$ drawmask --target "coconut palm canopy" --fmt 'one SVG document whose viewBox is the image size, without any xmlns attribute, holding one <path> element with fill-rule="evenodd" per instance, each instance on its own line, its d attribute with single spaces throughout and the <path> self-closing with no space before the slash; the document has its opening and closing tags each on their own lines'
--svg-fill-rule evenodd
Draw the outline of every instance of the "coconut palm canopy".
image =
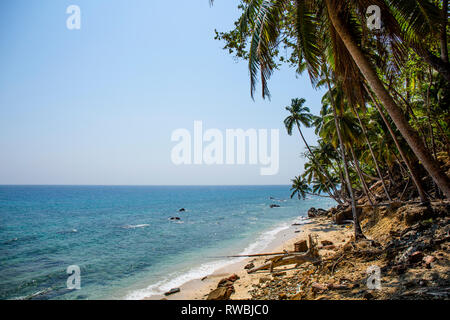
<svg viewBox="0 0 450 320">
<path fill-rule="evenodd" d="M 360 195 L 366 195 L 372 205 L 378 200 L 369 187 L 377 182 L 383 185 L 385 200 L 391 201 L 397 195 L 395 190 L 413 188 L 409 197 L 417 197 L 421 202 L 442 198 L 450 199 L 450 180 L 444 165 L 449 156 L 450 119 L 449 115 L 450 87 L 450 66 L 448 58 L 448 1 L 415 0 L 244 0 L 237 3 L 241 14 L 232 31 L 216 33 L 216 38 L 225 42 L 225 49 L 239 58 L 247 60 L 250 77 L 250 93 L 253 98 L 260 80 L 263 98 L 270 98 L 269 78 L 283 64 L 289 64 L 298 75 L 306 71 L 314 87 L 325 87 L 327 91 L 323 98 L 320 115 L 311 115 L 304 99 L 295 97 L 286 109 L 290 113 L 284 122 L 289 136 L 297 128 L 308 151 L 304 155 L 307 159 L 304 173 L 293 180 L 293 193 L 305 198 L 307 193 L 326 194 L 339 202 L 352 202 L 356 235 L 361 236 L 357 218 L 356 201 Z M 305 141 L 301 128 L 313 126 L 321 139 L 317 146 L 311 146 Z M 380 28 L 371 28 L 369 19 L 374 5 L 379 9 Z"/>
</svg>

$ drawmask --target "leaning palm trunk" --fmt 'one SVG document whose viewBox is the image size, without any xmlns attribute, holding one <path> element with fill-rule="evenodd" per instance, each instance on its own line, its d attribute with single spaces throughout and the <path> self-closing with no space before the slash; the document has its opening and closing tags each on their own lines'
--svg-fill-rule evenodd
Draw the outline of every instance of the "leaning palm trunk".
<svg viewBox="0 0 450 320">
<path fill-rule="evenodd" d="M 383 187 L 384 190 L 388 200 L 392 203 L 392 200 L 387 189 L 386 185 L 376 158 L 367 135 L 367 132 L 365 126 L 362 121 L 356 108 L 353 108 L 354 111 L 357 117 L 361 127 L 367 144 L 370 151 L 370 153 L 374 162 L 378 175 L 381 180 Z"/>
<path fill-rule="evenodd" d="M 362 189 L 368 200 L 371 205 L 374 206 L 374 204 L 370 195 L 370 192 L 365 182 L 361 169 L 359 165 L 359 162 L 354 151 L 354 149 L 350 144 L 349 148 L 351 152 L 352 156 L 355 166 L 355 168 L 361 183 Z"/>
<path fill-rule="evenodd" d="M 336 0 L 325 0 L 327 7 L 328 14 L 333 25 L 356 64 L 363 75 L 374 92 L 381 101 L 399 130 L 417 157 L 422 163 L 424 167 L 449 200 L 450 198 L 450 178 L 441 170 L 439 165 L 427 151 L 416 132 L 412 129 L 405 117 L 401 109 L 395 102 L 383 85 L 374 68 L 370 62 L 355 42 L 351 34 L 342 22 L 336 9 Z"/>
<path fill-rule="evenodd" d="M 325 70 L 325 75 L 328 88 L 330 96 L 330 101 L 331 101 L 334 118 L 335 125 L 338 136 L 340 146 L 341 156 L 343 162 L 346 181 L 347 189 L 350 196 L 351 203 L 352 213 L 354 224 L 354 231 L 355 241 L 362 238 L 365 238 L 362 231 L 359 221 L 358 211 L 357 211 L 355 198 L 350 178 L 348 170 L 348 166 L 345 154 L 345 148 L 342 137 L 338 121 L 336 104 L 333 96 L 330 81 L 328 75 L 328 70 Z"/>
<path fill-rule="evenodd" d="M 301 137 L 307 148 L 313 158 L 313 160 L 317 165 L 319 169 L 325 176 L 328 182 L 333 190 L 333 193 L 337 196 L 339 195 L 336 189 L 329 176 L 328 172 L 325 170 L 317 159 L 315 155 L 310 148 L 305 138 L 304 137 L 299 124 L 297 120 L 296 124 L 300 133 Z M 336 197 L 331 197 L 334 199 L 340 204 L 343 202 L 339 199 L 334 198 Z"/>
<path fill-rule="evenodd" d="M 369 95 L 377 109 L 389 131 L 392 138 L 396 146 L 403 161 L 406 165 L 408 169 L 408 174 L 412 179 L 415 185 L 418 192 L 420 198 L 422 202 L 427 202 L 427 197 L 425 193 L 419 176 L 416 170 L 412 165 L 409 160 L 404 153 L 402 147 L 401 147 L 397 138 L 389 122 L 386 118 L 381 107 L 373 96 L 369 89 L 366 86 L 366 89 Z"/>
<path fill-rule="evenodd" d="M 444 62 L 448 63 L 449 61 L 448 50 L 447 31 L 448 11 L 448 0 L 443 0 L 442 13 L 442 27 L 440 35 L 441 58 Z"/>
</svg>

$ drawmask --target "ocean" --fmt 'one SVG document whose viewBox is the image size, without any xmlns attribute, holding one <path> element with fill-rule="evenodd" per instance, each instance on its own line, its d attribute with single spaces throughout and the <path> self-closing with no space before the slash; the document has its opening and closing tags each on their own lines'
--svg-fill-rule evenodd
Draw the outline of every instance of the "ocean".
<svg viewBox="0 0 450 320">
<path fill-rule="evenodd" d="M 163 293 L 190 280 L 201 278 L 228 264 L 234 263 L 237 259 L 215 258 L 219 256 L 262 252 L 278 232 L 288 228 L 294 222 L 305 218 L 310 207 L 328 208 L 334 205 L 333 200 L 311 197 L 305 200 L 290 199 L 289 186 L 0 186 L 0 299 L 141 299 L 147 296 Z M 80 290 L 67 289 L 67 268 L 74 265 L 80 266 Z M 270 208 L 271 203 L 281 207 Z"/>
</svg>

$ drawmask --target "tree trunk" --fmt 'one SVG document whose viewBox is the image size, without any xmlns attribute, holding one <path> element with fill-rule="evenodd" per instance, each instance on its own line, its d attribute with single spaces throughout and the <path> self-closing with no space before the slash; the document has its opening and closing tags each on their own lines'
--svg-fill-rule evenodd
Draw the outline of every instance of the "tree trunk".
<svg viewBox="0 0 450 320">
<path fill-rule="evenodd" d="M 382 182 L 383 187 L 388 200 L 392 203 L 392 200 L 387 189 L 386 185 L 384 180 L 379 166 L 376 158 L 367 135 L 367 132 L 365 126 L 362 121 L 359 115 L 359 112 L 354 107 L 354 111 L 357 117 L 361 127 L 367 144 L 373 160 L 375 164 L 378 175 Z"/>
<path fill-rule="evenodd" d="M 409 160 L 404 153 L 402 148 L 389 122 L 386 118 L 381 107 L 375 99 L 372 94 L 368 88 L 366 89 L 373 102 L 380 114 L 396 146 L 403 161 L 406 165 L 408 169 L 410 175 L 414 183 L 419 194 L 419 196 L 422 202 L 427 202 L 427 197 L 425 193 L 419 176 L 415 168 L 413 168 Z M 401 163 L 400 166 L 401 169 Z"/>
<path fill-rule="evenodd" d="M 351 201 L 352 214 L 354 223 L 354 230 L 355 242 L 359 239 L 365 238 L 362 231 L 359 221 L 358 211 L 357 211 L 355 198 L 348 170 L 348 165 L 346 160 L 345 151 L 345 147 L 342 138 L 338 121 L 337 113 L 337 109 L 332 92 L 332 90 L 328 75 L 328 70 L 325 70 L 325 74 L 331 101 L 334 116 L 334 120 L 339 141 L 340 145 L 341 157 L 343 162 L 347 188 Z"/>
<path fill-rule="evenodd" d="M 358 160 L 354 151 L 354 150 L 353 146 L 350 145 L 349 149 L 350 149 L 355 166 L 356 171 L 359 177 L 361 183 L 362 189 L 368 200 L 371 205 L 373 206 L 374 204 L 370 196 L 369 191 L 369 190 L 366 184 L 360 168 Z"/>
<path fill-rule="evenodd" d="M 297 120 L 296 123 L 302 139 L 311 155 L 312 156 L 314 161 L 318 166 L 327 179 L 330 185 L 333 190 L 335 195 L 338 195 L 338 193 L 334 185 L 331 180 L 327 171 L 325 170 L 317 159 L 315 155 L 310 148 L 306 140 L 303 135 L 299 124 Z M 339 204 L 342 204 L 342 202 L 335 199 Z"/>
<path fill-rule="evenodd" d="M 422 163 L 424 167 L 449 200 L 450 198 L 450 178 L 442 171 L 438 162 L 434 160 L 432 156 L 427 151 L 418 135 L 411 127 L 405 117 L 401 109 L 395 102 L 385 88 L 378 76 L 373 66 L 355 42 L 351 34 L 339 17 L 338 13 L 333 5 L 332 0 L 325 0 L 328 8 L 328 14 L 333 25 L 346 47 L 355 62 L 363 75 L 374 92 L 381 101 L 399 130 L 417 157 Z"/>
<path fill-rule="evenodd" d="M 442 15 L 443 24 L 442 29 L 440 35 L 440 41 L 441 57 L 442 61 L 446 62 L 447 64 L 449 61 L 448 50 L 447 35 L 447 31 L 448 11 L 448 0 L 443 0 Z"/>
</svg>

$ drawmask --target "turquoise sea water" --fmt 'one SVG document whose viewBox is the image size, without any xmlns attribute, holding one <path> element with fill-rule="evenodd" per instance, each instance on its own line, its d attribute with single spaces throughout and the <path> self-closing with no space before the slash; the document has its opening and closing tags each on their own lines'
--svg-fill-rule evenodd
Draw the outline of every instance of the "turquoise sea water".
<svg viewBox="0 0 450 320">
<path fill-rule="evenodd" d="M 291 225 L 294 220 L 305 216 L 310 206 L 327 208 L 335 204 L 331 200 L 312 198 L 302 201 L 289 199 L 289 186 L 192 186 L 188 187 L 124 186 L 0 186 L 0 299 L 139 299 L 149 295 L 161 293 L 192 279 L 202 277 L 227 264 L 233 262 L 228 259 L 212 259 L 211 256 L 258 252 L 281 230 Z M 71 265 L 79 265 L 81 272 L 81 290 L 68 290 L 66 283 L 68 275 L 65 270 Z M 279 204 L 280 208 L 269 208 L 270 204 Z M 186 212 L 177 212 L 181 208 L 186 208 Z M 180 220 L 169 220 L 176 215 Z"/>
</svg>

